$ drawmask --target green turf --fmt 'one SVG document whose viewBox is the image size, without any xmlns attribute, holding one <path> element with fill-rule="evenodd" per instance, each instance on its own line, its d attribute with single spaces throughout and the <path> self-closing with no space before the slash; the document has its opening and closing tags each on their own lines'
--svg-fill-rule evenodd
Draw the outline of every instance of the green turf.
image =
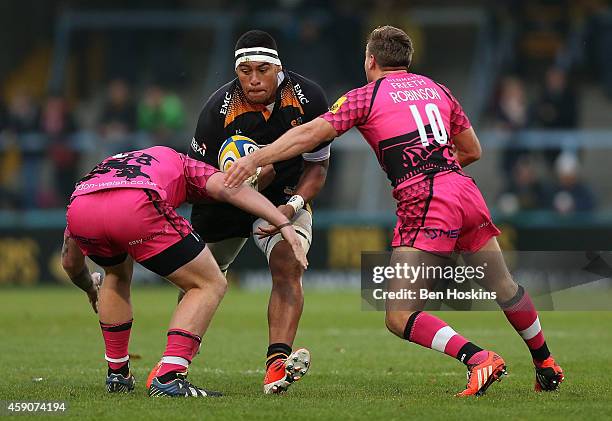
<svg viewBox="0 0 612 421">
<path fill-rule="evenodd" d="M 384 330 L 383 313 L 362 311 L 358 291 L 343 293 L 307 292 L 305 310 L 296 344 L 310 347 L 313 356 L 311 372 L 283 396 L 263 396 L 261 389 L 264 355 L 267 344 L 266 311 L 267 293 L 230 291 L 203 342 L 203 351 L 191 367 L 190 378 L 196 384 L 223 391 L 227 396 L 217 399 L 150 399 L 145 396 L 144 381 L 148 371 L 160 356 L 165 344 L 165 328 L 175 301 L 175 291 L 170 288 L 137 288 L 133 293 L 135 319 L 130 352 L 142 357 L 131 362 L 139 382 L 135 393 L 128 395 L 107 395 L 104 388 L 105 365 L 103 359 L 103 346 L 96 317 L 91 311 L 84 295 L 75 289 L 50 288 L 46 289 L 0 289 L 0 400 L 66 400 L 69 406 L 67 416 L 82 419 L 176 419 L 181 418 L 204 419 L 399 419 L 414 418 L 455 419 L 592 419 L 609 417 L 612 412 L 612 390 L 610 377 L 612 334 L 612 312 L 548 312 L 540 315 L 549 345 L 566 370 L 567 380 L 560 393 L 538 394 L 532 392 L 533 372 L 525 345 L 509 326 L 501 313 L 446 313 L 440 314 L 458 331 L 477 343 L 500 352 L 508 363 L 510 375 L 501 383 L 494 384 L 485 397 L 460 400 L 452 396 L 466 384 L 463 365 L 453 359 L 395 338 Z"/>
</svg>

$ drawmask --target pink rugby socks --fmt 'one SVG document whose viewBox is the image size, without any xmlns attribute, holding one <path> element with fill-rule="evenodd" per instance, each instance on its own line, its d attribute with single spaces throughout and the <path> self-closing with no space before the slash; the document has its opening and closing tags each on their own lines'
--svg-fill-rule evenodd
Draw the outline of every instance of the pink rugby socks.
<svg viewBox="0 0 612 421">
<path fill-rule="evenodd" d="M 500 306 L 503 310 L 509 322 L 524 340 L 532 355 L 534 362 L 542 362 L 550 356 L 550 352 L 545 341 L 537 312 L 530 297 L 520 284 L 517 293 L 512 299 L 505 303 L 500 303 Z"/>
<path fill-rule="evenodd" d="M 201 338 L 193 333 L 180 329 L 170 329 L 167 334 L 167 345 L 161 361 L 162 363 L 157 373 L 157 377 L 163 376 L 169 373 L 184 372 L 187 368 L 197 353 L 201 343 Z"/>
<path fill-rule="evenodd" d="M 108 361 L 109 371 L 120 373 L 126 376 L 129 374 L 129 360 L 128 347 L 133 319 L 128 321 L 116 324 L 108 324 L 100 321 L 101 328 L 105 344 L 105 359 Z"/>
<path fill-rule="evenodd" d="M 404 333 L 404 339 L 418 344 L 427 348 L 433 349 L 453 357 L 466 364 L 477 364 L 483 361 L 487 355 L 486 351 L 471 342 L 453 330 L 450 326 L 440 319 L 430 314 L 423 311 L 417 311 L 412 314 L 407 323 Z"/>
</svg>

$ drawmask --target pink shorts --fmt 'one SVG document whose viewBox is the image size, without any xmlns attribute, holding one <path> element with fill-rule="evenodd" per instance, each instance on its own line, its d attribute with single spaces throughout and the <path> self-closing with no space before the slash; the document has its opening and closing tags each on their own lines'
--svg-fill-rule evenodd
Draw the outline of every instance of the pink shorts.
<svg viewBox="0 0 612 421">
<path fill-rule="evenodd" d="M 396 214 L 398 218 L 392 243 L 392 247 L 407 246 L 439 254 L 449 254 L 453 252 L 476 252 L 491 238 L 500 234 L 499 230 L 493 223 L 485 202 L 475 183 L 470 177 L 452 172 L 428 178 L 395 191 L 394 196 L 398 202 Z"/>
<path fill-rule="evenodd" d="M 112 266 L 122 263 L 128 255 L 149 269 L 163 276 L 167 275 L 195 258 L 204 248 L 203 242 L 194 232 L 189 222 L 177 213 L 175 209 L 162 200 L 155 191 L 132 188 L 121 188 L 100 191 L 75 197 L 68 207 L 66 235 L 75 239 L 84 255 L 88 256 L 96 263 L 102 266 Z"/>
</svg>

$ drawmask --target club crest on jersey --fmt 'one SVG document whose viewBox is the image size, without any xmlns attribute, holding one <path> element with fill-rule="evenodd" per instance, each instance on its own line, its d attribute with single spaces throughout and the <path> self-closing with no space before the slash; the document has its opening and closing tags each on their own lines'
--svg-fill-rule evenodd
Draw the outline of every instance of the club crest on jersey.
<svg viewBox="0 0 612 421">
<path fill-rule="evenodd" d="M 331 106 L 329 111 L 333 114 L 336 114 L 337 112 L 347 99 L 346 95 L 341 97 Z"/>
<path fill-rule="evenodd" d="M 418 139 L 416 139 L 407 146 L 402 149 L 402 164 L 404 168 L 412 168 L 417 167 L 423 164 L 428 160 L 438 147 L 432 143 L 426 147 L 422 147 L 420 143 L 416 144 Z"/>
</svg>

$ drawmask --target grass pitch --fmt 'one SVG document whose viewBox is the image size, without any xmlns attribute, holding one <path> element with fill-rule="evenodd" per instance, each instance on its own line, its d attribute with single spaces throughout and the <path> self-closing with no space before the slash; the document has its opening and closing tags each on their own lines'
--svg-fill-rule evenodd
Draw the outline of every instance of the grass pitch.
<svg viewBox="0 0 612 421">
<path fill-rule="evenodd" d="M 195 384 L 224 392 L 226 396 L 216 399 L 151 399 L 146 396 L 144 382 L 149 370 L 159 358 L 165 345 L 165 330 L 176 300 L 176 291 L 170 287 L 142 288 L 133 290 L 135 316 L 130 352 L 140 357 L 131 361 L 138 382 L 135 393 L 128 395 L 108 395 L 104 389 L 105 369 L 103 345 L 96 317 L 91 310 L 84 294 L 74 288 L 0 289 L 0 400 L 37 401 L 68 401 L 68 410 L 62 417 L 85 419 L 288 419 L 400 419 L 417 418 L 440 419 L 609 419 L 612 413 L 612 382 L 611 378 L 612 312 L 547 312 L 540 315 L 547 342 L 566 372 L 567 380 L 559 393 L 537 394 L 532 391 L 534 376 L 529 354 L 524 344 L 500 312 L 453 312 L 440 315 L 457 330 L 481 346 L 500 352 L 509 366 L 509 376 L 492 386 L 484 398 L 458 399 L 452 396 L 465 385 L 465 369 L 456 360 L 395 338 L 384 329 L 383 313 L 361 311 L 359 292 L 306 292 L 306 305 L 296 344 L 312 351 L 312 367 L 308 375 L 282 396 L 263 396 L 262 391 L 263 368 L 267 339 L 266 309 L 268 293 L 233 290 L 229 292 L 203 341 L 202 351 L 190 369 L 190 378 Z"/>
</svg>

